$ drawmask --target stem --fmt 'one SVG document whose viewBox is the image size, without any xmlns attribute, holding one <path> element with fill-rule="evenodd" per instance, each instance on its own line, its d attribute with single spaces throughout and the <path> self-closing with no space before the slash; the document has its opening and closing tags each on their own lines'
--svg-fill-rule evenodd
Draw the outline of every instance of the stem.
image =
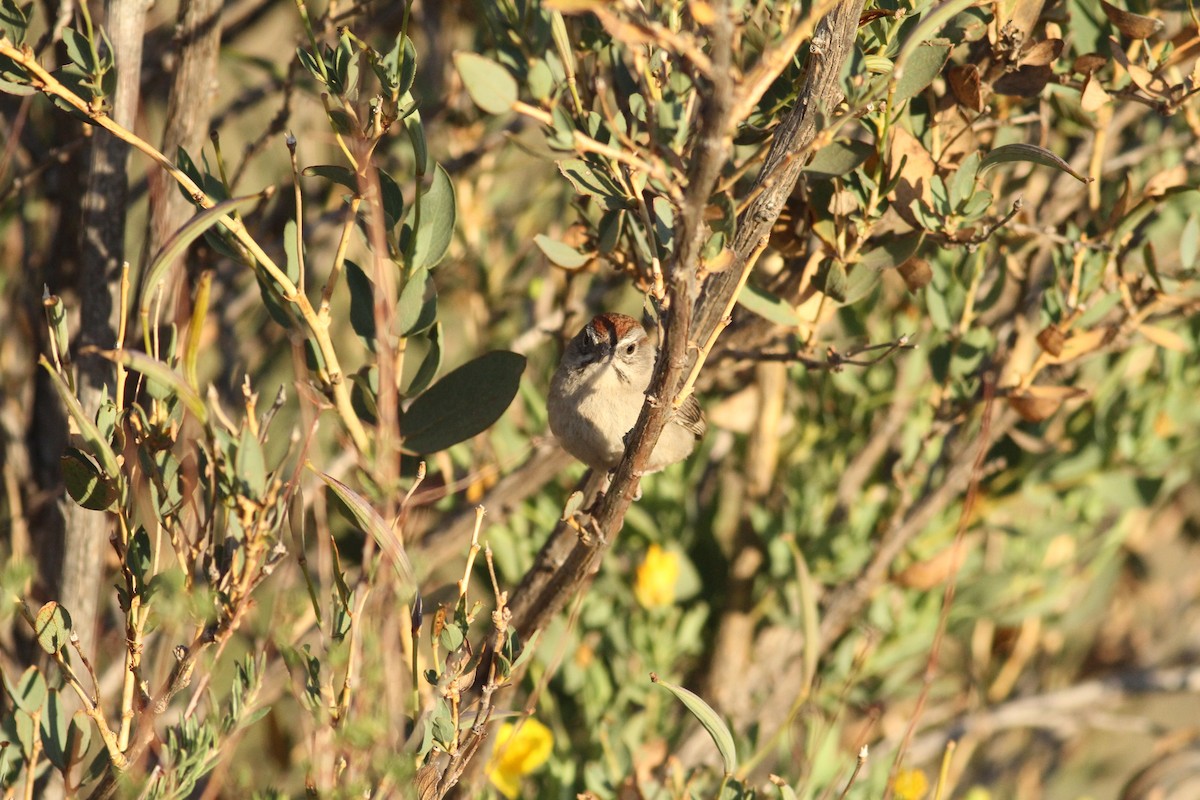
<svg viewBox="0 0 1200 800">
<path fill-rule="evenodd" d="M 329 382 L 336 409 L 357 450 L 365 454 L 370 448 L 370 439 L 353 409 L 347 384 L 325 322 L 321 320 L 307 298 L 256 241 L 240 220 L 230 215 L 224 215 L 219 220 L 249 252 L 267 274 L 280 285 L 285 300 L 296 306 L 314 342 L 329 369 Z M 38 64 L 29 50 L 14 46 L 6 39 L 0 38 L 0 55 L 8 57 L 32 74 L 30 84 L 44 93 L 61 99 L 88 117 L 95 124 L 141 152 L 161 167 L 186 190 L 193 202 L 205 209 L 212 208 L 216 203 L 183 172 L 153 146 L 104 114 L 95 110 Z"/>
</svg>

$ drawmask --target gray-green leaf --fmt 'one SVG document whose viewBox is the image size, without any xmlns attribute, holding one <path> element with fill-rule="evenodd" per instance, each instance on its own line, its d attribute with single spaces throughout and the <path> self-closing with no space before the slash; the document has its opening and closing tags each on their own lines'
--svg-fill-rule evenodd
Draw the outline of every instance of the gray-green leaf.
<svg viewBox="0 0 1200 800">
<path fill-rule="evenodd" d="M 1015 162 L 1028 162 L 1057 169 L 1070 175 L 1083 183 L 1090 183 L 1091 179 L 1082 175 L 1076 171 L 1064 160 L 1050 151 L 1037 145 L 1022 143 L 1003 145 L 992 150 L 981 160 L 979 167 L 979 175 L 992 167 L 1002 163 Z"/>
<path fill-rule="evenodd" d="M 725 774 L 730 775 L 736 772 L 738 763 L 735 744 L 731 733 L 719 715 L 697 695 L 686 688 L 663 681 L 652 673 L 651 680 L 674 694 L 702 724 L 716 745 L 723 759 Z"/>
<path fill-rule="evenodd" d="M 456 209 L 454 187 L 449 175 L 439 163 L 435 169 L 431 186 L 409 210 L 406 224 L 411 234 L 412 227 L 416 225 L 415 239 L 412 246 L 410 265 L 412 270 L 434 267 L 443 259 L 450 243 L 455 225 Z"/>
<path fill-rule="evenodd" d="M 492 60 L 478 54 L 460 51 L 454 54 L 453 59 L 465 87 L 473 102 L 482 110 L 490 114 L 500 114 L 509 110 L 518 98 L 518 88 L 515 79 L 503 67 Z"/>
<path fill-rule="evenodd" d="M 404 448 L 411 452 L 424 454 L 440 451 L 483 432 L 500 417 L 515 397 L 526 361 L 524 356 L 508 351 L 493 351 L 471 361 L 447 374 L 413 402 L 404 416 Z"/>
<path fill-rule="evenodd" d="M 580 252 L 574 248 L 562 242 L 550 238 L 542 234 L 538 234 L 534 238 L 535 243 L 552 263 L 568 269 L 575 269 L 581 267 L 589 261 L 592 256 Z"/>
</svg>

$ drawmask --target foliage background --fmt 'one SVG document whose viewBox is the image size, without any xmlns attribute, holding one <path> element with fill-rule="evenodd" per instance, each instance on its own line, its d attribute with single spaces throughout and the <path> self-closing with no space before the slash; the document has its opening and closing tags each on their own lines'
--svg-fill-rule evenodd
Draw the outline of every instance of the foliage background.
<svg viewBox="0 0 1200 800">
<path fill-rule="evenodd" d="M 641 314 L 656 270 L 718 276 L 743 265 L 730 254 L 754 181 L 807 72 L 817 68 L 807 42 L 827 10 L 848 4 L 688 3 L 157 4 L 125 39 L 129 6 L 92 9 L 96 31 L 110 32 L 118 70 L 142 95 L 124 120 L 100 33 L 87 34 L 93 21 L 71 5 L 31 8 L 25 40 L 70 89 L 168 155 L 215 201 L 272 191 L 237 207 L 256 252 L 213 215 L 167 281 L 154 317 L 139 319 L 143 274 L 181 224 L 198 213 L 141 151 L 129 157 L 126 202 L 120 172 L 92 182 L 109 136 L 36 94 L 20 94 L 37 76 L 11 56 L 0 62 L 4 575 L 8 614 L 0 634 L 6 690 L 4 786 L 26 795 L 90 793 L 123 753 L 136 757 L 121 791 L 149 796 L 442 793 L 416 770 L 464 771 L 457 792 L 600 797 L 918 795 L 922 779 L 950 797 L 1194 796 L 1198 385 L 1195 271 L 1200 251 L 1196 12 L 1186 3 L 1120 8 L 1089 1 L 869 4 L 845 65 L 835 65 L 845 104 L 820 107 L 819 152 L 783 208 L 741 303 L 696 383 L 712 429 L 692 460 L 647 480 L 591 584 L 546 624 L 512 675 L 489 672 L 485 647 L 518 658 L 505 604 L 518 603 L 583 471 L 550 442 L 545 424 L 545 389 L 565 339 L 598 309 Z M 689 206 L 683 192 L 703 155 L 698 132 L 724 92 L 781 53 L 776 79 L 727 128 L 713 190 Z M 337 406 L 336 383 L 307 357 L 321 326 L 310 326 L 269 261 L 303 284 L 315 314 L 329 281 L 328 352 L 359 376 L 351 413 Z M 713 738 L 650 674 L 698 693 L 732 733 L 739 769 L 727 780 Z M 119 323 L 119 252 L 132 265 L 126 351 L 146 351 L 170 373 L 129 354 L 100 359 Z M 488 745 L 471 733 L 514 722 L 535 736 L 522 753 L 484 767 Z M 528 360 L 510 392 L 476 360 L 508 349 Z M 86 414 L 63 411 L 64 393 L 88 402 L 87 369 L 109 385 Z M 115 299 L 89 339 L 89 276 Z M 71 582 L 83 513 L 91 586 Z M 685 260 L 686 220 L 704 220 L 698 260 Z M 121 70 L 125 44 L 145 36 L 141 70 Z M 89 197 L 125 208 L 112 234 Z M 465 363 L 468 389 L 432 382 Z M 719 65 L 724 18 L 731 29 L 728 68 Z"/>
</svg>

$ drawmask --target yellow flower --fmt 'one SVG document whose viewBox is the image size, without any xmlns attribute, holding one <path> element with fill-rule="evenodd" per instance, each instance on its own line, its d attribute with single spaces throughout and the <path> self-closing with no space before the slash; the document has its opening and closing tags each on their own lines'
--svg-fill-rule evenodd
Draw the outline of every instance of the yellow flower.
<svg viewBox="0 0 1200 800">
<path fill-rule="evenodd" d="M 676 586 L 680 573 L 680 560 L 678 555 L 662 548 L 656 544 L 652 544 L 647 551 L 642 564 L 637 568 L 634 590 L 638 602 L 647 609 L 669 606 L 674 603 Z"/>
<path fill-rule="evenodd" d="M 506 722 L 497 730 L 493 752 L 487 767 L 487 774 L 490 781 L 505 797 L 511 800 L 518 797 L 522 778 L 540 768 L 549 758 L 552 748 L 552 734 L 548 727 L 533 718 L 528 718 L 517 723 Z"/>
<path fill-rule="evenodd" d="M 920 800 L 928 792 L 928 781 L 924 771 L 917 769 L 902 770 L 893 781 L 893 790 L 897 800 Z"/>
</svg>

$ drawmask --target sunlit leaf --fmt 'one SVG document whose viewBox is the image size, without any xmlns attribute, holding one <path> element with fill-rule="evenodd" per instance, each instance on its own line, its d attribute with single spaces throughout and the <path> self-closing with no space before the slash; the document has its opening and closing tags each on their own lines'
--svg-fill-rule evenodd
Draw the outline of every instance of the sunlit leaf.
<svg viewBox="0 0 1200 800">
<path fill-rule="evenodd" d="M 406 218 L 406 227 L 411 233 L 411 227 L 416 226 L 415 240 L 412 245 L 410 270 L 435 267 L 444 257 L 453 235 L 456 217 L 455 191 L 450 176 L 439 163 L 435 169 L 431 185 L 408 211 Z"/>
<path fill-rule="evenodd" d="M 506 69 L 490 59 L 475 53 L 460 51 L 453 54 L 453 60 L 465 87 L 473 102 L 482 110 L 490 114 L 500 114 L 509 110 L 518 98 L 518 89 L 516 81 Z"/>
<path fill-rule="evenodd" d="M 51 601 L 43 605 L 35 617 L 35 633 L 39 644 L 45 652 L 52 655 L 60 650 L 68 644 L 71 630 L 71 618 L 64 608 L 56 602 Z"/>
<path fill-rule="evenodd" d="M 722 757 L 725 774 L 730 775 L 736 772 L 738 762 L 734 740 L 727 726 L 717 713 L 696 694 L 685 688 L 662 680 L 652 673 L 651 680 L 669 691 L 678 698 L 701 723 L 715 743 Z"/>
<path fill-rule="evenodd" d="M 588 254 L 582 253 L 569 245 L 550 238 L 542 234 L 536 234 L 533 241 L 552 263 L 567 269 L 575 269 L 583 266 L 593 257 Z"/>
</svg>

